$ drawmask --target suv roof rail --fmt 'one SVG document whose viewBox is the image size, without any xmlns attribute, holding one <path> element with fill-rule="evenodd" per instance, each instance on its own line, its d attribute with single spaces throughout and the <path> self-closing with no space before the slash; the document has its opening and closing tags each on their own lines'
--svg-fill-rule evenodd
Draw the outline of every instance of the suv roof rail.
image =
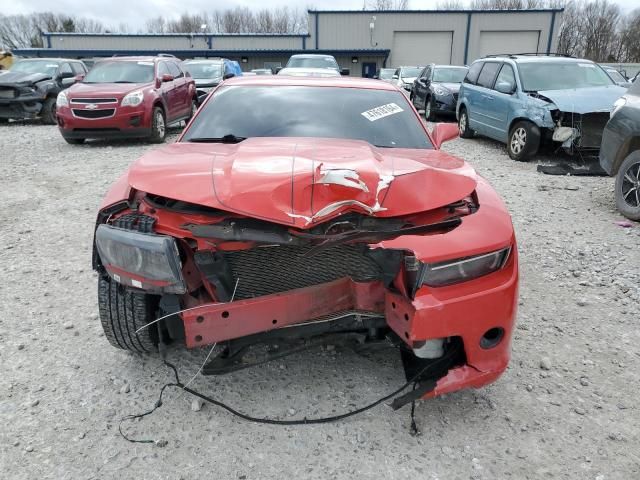
<svg viewBox="0 0 640 480">
<path fill-rule="evenodd" d="M 554 53 L 527 52 L 526 52 L 524 53 L 505 53 L 486 55 L 481 58 L 486 58 L 503 57 L 514 58 L 518 56 L 554 56 L 570 58 L 577 58 L 572 55 L 554 52 Z"/>
</svg>

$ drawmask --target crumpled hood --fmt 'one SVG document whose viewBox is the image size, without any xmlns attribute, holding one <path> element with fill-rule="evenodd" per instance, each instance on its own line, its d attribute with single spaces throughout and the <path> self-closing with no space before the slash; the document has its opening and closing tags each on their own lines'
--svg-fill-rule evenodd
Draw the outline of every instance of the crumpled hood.
<svg viewBox="0 0 640 480">
<path fill-rule="evenodd" d="M 26 86 L 35 84 L 44 80 L 52 80 L 51 76 L 44 73 L 33 73 L 13 72 L 10 70 L 0 76 L 0 85 L 5 86 Z"/>
<path fill-rule="evenodd" d="M 84 83 L 80 82 L 71 86 L 67 91 L 67 95 L 71 98 L 85 97 L 90 98 L 100 98 L 111 97 L 120 98 L 133 91 L 138 90 L 149 85 L 144 83 Z"/>
<path fill-rule="evenodd" d="M 404 215 L 430 210 L 459 200 L 470 194 L 476 187 L 476 172 L 463 161 L 437 150 L 393 149 L 377 148 L 364 141 L 308 138 L 251 138 L 237 144 L 176 143 L 148 153 L 131 166 L 128 176 L 129 184 L 137 190 L 300 228 L 307 228 L 348 211 L 383 217 Z"/>
<path fill-rule="evenodd" d="M 624 94 L 626 89 L 616 85 L 609 85 L 609 86 L 572 89 L 554 90 L 538 91 L 537 93 L 548 98 L 557 106 L 560 111 L 582 114 L 596 112 L 611 112 L 614 102 Z"/>
</svg>

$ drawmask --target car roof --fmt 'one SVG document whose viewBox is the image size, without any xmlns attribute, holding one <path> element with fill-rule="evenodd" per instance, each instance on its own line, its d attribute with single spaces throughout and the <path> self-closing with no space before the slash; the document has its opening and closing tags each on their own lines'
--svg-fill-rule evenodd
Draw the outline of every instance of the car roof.
<svg viewBox="0 0 640 480">
<path fill-rule="evenodd" d="M 115 57 L 102 58 L 98 60 L 98 62 L 109 61 L 141 61 L 152 62 L 160 60 L 168 60 L 179 61 L 179 59 L 175 57 L 171 56 L 113 56 Z"/>
<path fill-rule="evenodd" d="M 270 76 L 234 77 L 224 81 L 223 85 L 269 86 L 296 86 L 353 88 L 398 91 L 398 88 L 391 84 L 372 79 L 340 76 L 334 77 L 289 76 L 283 75 L 274 75 Z"/>
<path fill-rule="evenodd" d="M 479 60 L 511 60 L 520 63 L 543 63 L 541 62 L 550 63 L 595 63 L 587 59 L 581 59 L 573 57 L 549 55 L 533 55 L 511 54 L 506 54 L 504 55 L 489 55 Z"/>
<path fill-rule="evenodd" d="M 220 64 L 224 63 L 224 59 L 192 59 L 190 60 L 184 60 L 183 63 L 211 63 Z"/>
<path fill-rule="evenodd" d="M 295 54 L 290 57 L 291 58 L 335 58 L 331 55 L 325 54 Z"/>
<path fill-rule="evenodd" d="M 433 67 L 436 68 L 451 68 L 464 69 L 468 69 L 468 67 L 466 66 L 451 65 L 445 64 L 434 64 Z"/>
<path fill-rule="evenodd" d="M 41 61 L 60 62 L 82 62 L 82 60 L 66 58 L 41 57 L 29 57 L 25 58 L 20 58 L 16 60 L 16 63 L 21 61 L 28 60 L 26 61 L 35 60 Z"/>
</svg>

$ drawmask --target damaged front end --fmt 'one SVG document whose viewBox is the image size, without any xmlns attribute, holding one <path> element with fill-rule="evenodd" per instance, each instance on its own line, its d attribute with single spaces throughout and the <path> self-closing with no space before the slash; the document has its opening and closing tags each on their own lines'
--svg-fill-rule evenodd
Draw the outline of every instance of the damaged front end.
<svg viewBox="0 0 640 480">
<path fill-rule="evenodd" d="M 13 73 L 11 71 L 0 76 L 0 119 L 35 119 L 41 112 L 49 90 L 52 81 L 51 77 L 44 74 L 34 74 L 28 75 Z"/>
<path fill-rule="evenodd" d="M 603 132 L 610 115 L 609 112 L 596 112 L 583 114 L 579 114 L 571 112 L 562 112 L 558 110 L 550 111 L 555 125 L 552 131 L 552 135 L 551 139 L 555 142 L 560 143 L 565 152 L 572 154 L 578 152 L 590 154 L 596 154 L 600 147 Z"/>
</svg>

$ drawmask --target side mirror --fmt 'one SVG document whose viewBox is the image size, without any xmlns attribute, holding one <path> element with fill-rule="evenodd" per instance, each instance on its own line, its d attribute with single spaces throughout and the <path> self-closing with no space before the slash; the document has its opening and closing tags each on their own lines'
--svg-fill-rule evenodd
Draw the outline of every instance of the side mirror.
<svg viewBox="0 0 640 480">
<path fill-rule="evenodd" d="M 277 74 L 284 68 L 282 67 L 276 67 L 275 70 L 275 74 Z"/>
<path fill-rule="evenodd" d="M 433 141 L 434 145 L 436 149 L 440 149 L 441 145 L 445 142 L 454 139 L 458 136 L 459 132 L 458 125 L 455 123 L 437 123 L 431 133 L 431 137 Z"/>
<path fill-rule="evenodd" d="M 85 74 L 79 74 L 75 76 L 74 79 L 75 82 L 82 82 L 84 80 L 85 76 Z"/>
<path fill-rule="evenodd" d="M 426 85 L 427 83 L 427 79 L 425 77 L 421 77 L 419 78 L 418 79 L 418 83 L 423 84 L 421 85 Z"/>
<path fill-rule="evenodd" d="M 340 70 L 340 75 L 345 76 L 349 76 L 350 74 L 350 70 L 346 68 Z"/>
<path fill-rule="evenodd" d="M 64 72 L 60 73 L 59 77 L 61 80 L 69 78 L 73 78 L 75 76 L 73 72 Z"/>
<path fill-rule="evenodd" d="M 168 74 L 163 74 L 161 78 L 161 83 L 170 82 L 174 80 L 174 78 L 172 75 Z"/>
<path fill-rule="evenodd" d="M 394 74 L 392 77 L 393 80 L 397 80 L 399 77 L 398 75 Z"/>
<path fill-rule="evenodd" d="M 499 81 L 501 82 L 497 82 L 495 86 L 495 90 L 501 93 L 508 94 L 512 94 L 515 90 L 514 86 L 511 83 L 503 81 Z"/>
<path fill-rule="evenodd" d="M 224 80 L 235 77 L 236 75 L 233 73 L 225 73 L 227 74 L 223 75 L 223 80 Z"/>
</svg>

